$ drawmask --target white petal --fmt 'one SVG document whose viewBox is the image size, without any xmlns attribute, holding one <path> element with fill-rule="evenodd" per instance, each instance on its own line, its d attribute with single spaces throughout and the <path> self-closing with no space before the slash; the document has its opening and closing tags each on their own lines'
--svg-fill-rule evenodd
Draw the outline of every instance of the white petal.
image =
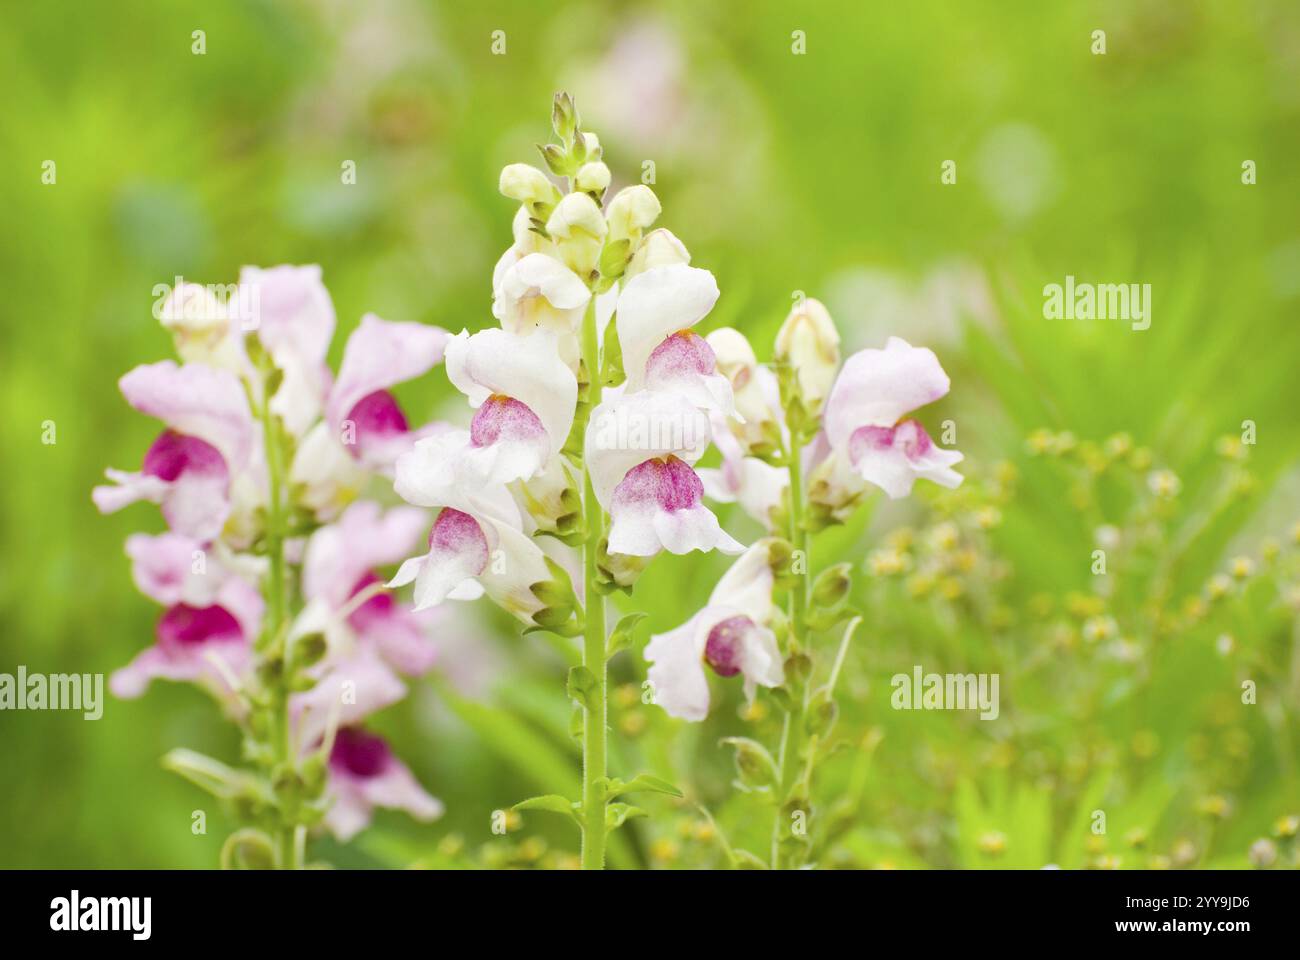
<svg viewBox="0 0 1300 960">
<path fill-rule="evenodd" d="M 744 677 L 744 691 L 747 699 L 752 702 L 757 686 L 774 687 L 780 686 L 784 681 L 784 670 L 775 635 L 771 630 L 764 626 L 757 625 L 752 629 L 746 632 L 741 661 L 741 670 Z"/>
<path fill-rule="evenodd" d="M 597 498 L 607 509 L 614 489 L 632 468 L 647 460 L 671 455 L 690 463 L 697 461 L 708 446 L 711 432 L 707 417 L 686 399 L 672 395 L 643 391 L 602 403 L 593 410 L 588 424 L 585 441 L 586 456 Z"/>
<path fill-rule="evenodd" d="M 687 623 L 668 633 L 652 636 L 644 651 L 645 658 L 652 664 L 647 675 L 654 692 L 654 702 L 670 715 L 690 721 L 701 721 L 707 716 L 710 702 L 708 682 L 703 657 L 708 631 L 703 625 L 702 616 L 698 614 Z"/>
<path fill-rule="evenodd" d="M 452 339 L 447 348 L 447 374 L 453 385 L 468 397 L 472 406 L 478 408 L 493 394 L 506 396 L 525 404 L 541 421 L 551 440 L 553 450 L 558 452 L 567 438 L 573 421 L 578 387 L 574 374 L 560 358 L 556 334 L 542 329 L 529 335 L 512 334 L 504 330 L 489 329 L 470 336 L 464 332 Z"/>
<path fill-rule="evenodd" d="M 639 390 L 643 382 L 647 360 L 655 348 L 674 332 L 691 328 L 712 309 L 719 295 L 716 281 L 709 271 L 680 264 L 652 268 L 632 278 L 624 287 L 619 298 L 616 319 L 629 393 Z"/>
<path fill-rule="evenodd" d="M 847 359 L 830 392 L 825 411 L 825 429 L 831 445 L 838 449 L 846 445 L 854 431 L 863 426 L 892 426 L 912 410 L 941 398 L 949 391 L 950 382 L 932 351 L 925 348 L 914 348 L 899 338 L 891 337 L 883 350 L 870 349 L 859 351 Z"/>
</svg>

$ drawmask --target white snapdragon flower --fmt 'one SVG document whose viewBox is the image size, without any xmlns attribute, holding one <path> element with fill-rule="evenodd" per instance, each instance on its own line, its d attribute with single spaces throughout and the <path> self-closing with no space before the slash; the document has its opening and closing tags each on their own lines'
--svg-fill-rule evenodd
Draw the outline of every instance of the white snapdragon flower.
<svg viewBox="0 0 1300 960">
<path fill-rule="evenodd" d="M 651 556 L 663 549 L 678 554 L 696 550 L 740 553 L 744 548 L 721 528 L 715 515 L 702 502 L 703 484 L 691 465 L 702 455 L 709 442 L 708 419 L 686 399 L 672 394 L 643 391 L 604 402 L 592 412 L 585 439 L 586 459 L 597 499 L 610 515 L 609 552 L 637 556 Z"/>
<path fill-rule="evenodd" d="M 472 335 L 463 332 L 451 340 L 447 349 L 447 374 L 453 385 L 465 395 L 476 410 L 469 431 L 469 442 L 465 452 L 466 466 L 486 483 L 503 483 L 534 478 L 563 447 L 574 421 L 578 387 L 573 371 L 559 358 L 557 335 L 545 329 L 523 336 L 492 328 Z"/>
<path fill-rule="evenodd" d="M 652 637 L 645 650 L 645 657 L 652 665 L 647 675 L 654 689 L 655 703 L 673 716 L 692 721 L 703 720 L 708 714 L 710 699 L 706 665 L 722 678 L 742 674 L 746 698 L 752 699 L 758 686 L 775 687 L 784 683 L 784 668 L 775 636 L 769 625 L 774 613 L 772 594 L 774 582 L 770 551 L 772 540 L 764 539 L 751 546 L 719 580 L 705 607 L 678 629 Z"/>
<path fill-rule="evenodd" d="M 900 338 L 890 337 L 883 350 L 865 349 L 849 357 L 830 391 L 825 410 L 824 430 L 831 454 L 864 480 L 880 487 L 893 499 L 908 495 L 917 477 L 928 479 L 951 489 L 961 484 L 963 478 L 951 468 L 963 459 L 962 453 L 937 447 L 919 422 L 904 417 L 918 407 L 942 398 L 949 391 L 950 381 L 931 350 L 913 347 Z"/>
</svg>

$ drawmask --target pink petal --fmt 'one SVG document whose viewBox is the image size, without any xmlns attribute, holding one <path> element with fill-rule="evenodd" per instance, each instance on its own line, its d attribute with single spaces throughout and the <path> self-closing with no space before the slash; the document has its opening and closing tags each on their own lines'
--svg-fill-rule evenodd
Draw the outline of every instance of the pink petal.
<svg viewBox="0 0 1300 960">
<path fill-rule="evenodd" d="M 423 324 L 389 322 L 367 313 L 347 341 L 337 380 L 327 401 L 326 416 L 336 432 L 364 398 L 424 374 L 441 360 L 449 336 L 443 329 Z"/>
<path fill-rule="evenodd" d="M 939 399 L 949 391 L 950 382 L 933 352 L 925 348 L 915 348 L 898 338 L 891 337 L 883 350 L 871 349 L 859 351 L 847 359 L 830 392 L 825 413 L 825 429 L 831 445 L 837 449 L 844 447 L 855 430 L 864 426 L 891 427 L 912 410 Z"/>
</svg>

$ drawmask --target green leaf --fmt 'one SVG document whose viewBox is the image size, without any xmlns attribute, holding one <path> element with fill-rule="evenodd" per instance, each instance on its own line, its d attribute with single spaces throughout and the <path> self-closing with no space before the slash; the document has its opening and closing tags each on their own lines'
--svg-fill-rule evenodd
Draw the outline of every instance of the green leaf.
<svg viewBox="0 0 1300 960">
<path fill-rule="evenodd" d="M 607 805 L 605 817 L 607 829 L 612 830 L 616 829 L 629 819 L 637 817 L 649 817 L 648 813 L 641 808 L 631 805 L 620 803 L 615 803 Z"/>
<path fill-rule="evenodd" d="M 590 669 L 584 666 L 575 666 L 569 670 L 566 689 L 569 697 L 585 707 L 589 705 L 589 694 L 597 686 L 597 679 Z"/>
<path fill-rule="evenodd" d="M 610 781 L 607 795 L 610 799 L 625 794 L 636 792 L 645 792 L 660 793 L 679 798 L 684 796 L 683 792 L 668 781 L 646 774 L 641 774 L 625 783 L 616 779 Z"/>
<path fill-rule="evenodd" d="M 609 638 L 607 645 L 606 658 L 610 658 L 619 651 L 632 646 L 634 628 L 649 615 L 644 612 L 634 612 L 624 616 L 619 620 Z"/>
<path fill-rule="evenodd" d="M 581 825 L 577 812 L 577 804 L 560 795 L 554 794 L 547 794 L 526 799 L 515 804 L 512 809 L 519 811 L 537 810 L 554 813 L 569 817 L 573 822 Z"/>
</svg>

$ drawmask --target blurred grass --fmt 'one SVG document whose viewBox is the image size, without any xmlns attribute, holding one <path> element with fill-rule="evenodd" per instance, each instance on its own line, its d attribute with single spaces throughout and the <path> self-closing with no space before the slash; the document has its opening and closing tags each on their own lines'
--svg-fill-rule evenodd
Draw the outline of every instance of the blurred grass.
<svg viewBox="0 0 1300 960">
<path fill-rule="evenodd" d="M 737 324 L 765 351 L 796 289 L 826 300 L 852 349 L 895 334 L 936 348 L 953 379 L 953 393 L 925 421 L 953 418 L 972 476 L 1010 459 L 1020 478 L 980 556 L 1012 575 L 971 580 L 969 604 L 916 603 L 898 586 L 861 575 L 869 624 L 850 664 L 840 734 L 854 746 L 826 764 L 823 808 L 849 805 L 838 848 L 847 862 L 950 865 L 1082 863 L 1077 810 L 1106 795 L 1116 837 L 1139 825 L 1165 850 L 1185 836 L 1210 846 L 1192 807 L 1206 793 L 1236 797 L 1214 843 L 1231 866 L 1278 815 L 1298 809 L 1292 621 L 1271 588 L 1236 600 L 1231 617 L 1246 668 L 1224 661 L 1210 625 L 1145 645 L 1139 667 L 1059 653 L 1035 598 L 1093 590 L 1087 567 L 1098 517 L 1124 526 L 1143 484 L 1104 478 L 1086 509 L 1071 499 L 1078 471 L 1023 447 L 1038 427 L 1096 442 L 1123 430 L 1182 479 L 1184 505 L 1112 599 L 1126 632 L 1152 625 L 1143 603 L 1159 581 L 1170 604 L 1295 517 L 1300 287 L 1300 17 L 1289 3 L 913 3 L 897 10 L 842 4 L 426 3 L 200 2 L 85 4 L 62 1 L 13 7 L 0 40 L 0 168 L 2 329 L 0 438 L 7 468 L 0 495 L 0 670 L 112 671 L 147 641 L 156 611 L 133 591 L 120 543 L 131 530 L 160 525 L 143 507 L 100 518 L 88 495 L 105 465 L 132 466 L 155 430 L 122 403 L 114 382 L 129 367 L 170 352 L 150 313 L 153 286 L 176 277 L 226 283 L 244 263 L 321 262 L 345 334 L 365 311 L 459 328 L 489 325 L 490 268 L 509 240 L 510 205 L 495 194 L 497 171 L 544 139 L 551 92 L 572 89 L 620 184 L 654 159 L 665 222 L 718 277 L 723 296 L 709 325 Z M 235 740 L 194 690 L 157 686 L 140 702 L 110 702 L 98 723 L 56 714 L 0 714 L 7 759 L 0 774 L 0 863 L 6 866 L 211 866 L 224 833 L 211 808 L 208 837 L 190 835 L 190 812 L 207 801 L 160 769 L 157 757 L 178 744 L 233 757 Z M 337 863 L 464 862 L 450 834 L 493 848 L 489 817 L 572 764 L 559 658 L 492 619 L 483 629 L 491 679 L 467 699 L 477 724 L 427 686 L 378 721 L 450 812 L 425 831 L 389 815 L 353 849 L 322 848 Z M 706 725 L 681 727 L 638 704 L 643 665 L 625 653 L 615 667 L 629 691 L 614 771 L 646 767 L 689 784 L 734 841 L 762 852 L 768 826 L 750 798 L 734 796 L 720 736 L 748 731 L 729 697 Z M 919 662 L 931 669 L 1003 669 L 1004 719 L 993 724 L 888 709 L 888 676 Z M 1153 283 L 1153 327 L 1043 321 L 1040 289 L 1069 273 L 1084 281 Z M 725 560 L 699 556 L 659 559 L 639 586 L 654 632 L 677 625 L 706 597 Z M 658 819 L 627 828 L 629 858 L 658 865 L 716 859 L 694 813 L 647 800 Z M 816 563 L 863 559 L 892 526 L 943 521 L 945 506 L 922 498 L 823 537 Z M 1251 495 L 1215 507 L 1223 470 L 1213 445 L 1255 421 Z M 1230 719 L 1240 668 L 1283 677 L 1245 720 Z M 402 391 L 409 410 L 442 411 L 448 391 L 437 376 Z M 526 828 L 569 850 L 574 838 L 539 817 Z M 1008 840 L 1003 860 L 981 851 L 979 837 L 1000 830 Z M 1108 55 L 1089 54 L 1090 32 L 1107 29 Z M 1240 185 L 1241 160 L 1258 162 L 1259 185 Z M 1147 729 L 1156 752 L 1137 760 L 1132 740 Z M 944 159 L 958 162 L 957 186 L 938 184 Z M 807 55 L 790 55 L 794 29 L 807 31 Z M 344 160 L 357 162 L 357 185 L 339 184 Z M 206 30 L 206 55 L 189 52 L 194 29 Z M 507 55 L 489 52 L 496 29 L 507 31 Z M 53 159 L 58 184 L 41 184 L 42 162 Z M 56 423 L 57 444 L 40 443 L 45 420 Z M 929 285 L 959 275 L 945 300 Z M 756 530 L 738 515 L 723 518 L 736 532 Z"/>
</svg>

